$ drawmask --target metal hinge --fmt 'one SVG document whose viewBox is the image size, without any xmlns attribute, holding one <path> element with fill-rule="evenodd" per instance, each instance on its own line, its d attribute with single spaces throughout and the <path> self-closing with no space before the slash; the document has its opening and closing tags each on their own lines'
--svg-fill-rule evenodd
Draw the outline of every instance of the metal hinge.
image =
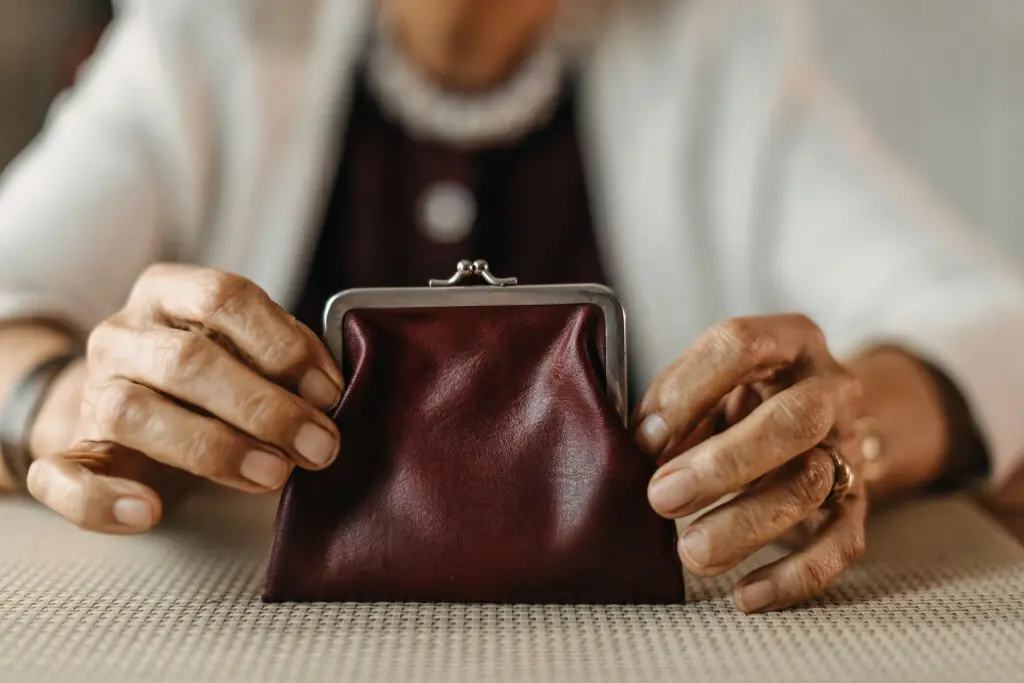
<svg viewBox="0 0 1024 683">
<path fill-rule="evenodd" d="M 481 259 L 475 261 L 465 260 L 458 261 L 456 272 L 448 279 L 431 279 L 428 283 L 430 287 L 446 287 L 458 285 L 466 279 L 475 276 L 481 277 L 487 284 L 500 287 L 517 285 L 518 281 L 516 277 L 500 278 L 490 272 L 488 262 Z"/>
</svg>

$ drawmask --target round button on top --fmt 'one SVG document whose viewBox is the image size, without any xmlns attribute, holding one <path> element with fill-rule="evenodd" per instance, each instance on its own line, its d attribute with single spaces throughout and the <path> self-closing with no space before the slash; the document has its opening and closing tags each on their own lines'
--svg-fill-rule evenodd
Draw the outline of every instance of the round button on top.
<svg viewBox="0 0 1024 683">
<path fill-rule="evenodd" d="M 421 230 L 432 241 L 443 244 L 456 244 L 466 239 L 471 232 L 476 218 L 476 202 L 470 190 L 462 184 L 454 181 L 441 181 L 427 188 L 419 201 L 418 216 Z"/>
</svg>

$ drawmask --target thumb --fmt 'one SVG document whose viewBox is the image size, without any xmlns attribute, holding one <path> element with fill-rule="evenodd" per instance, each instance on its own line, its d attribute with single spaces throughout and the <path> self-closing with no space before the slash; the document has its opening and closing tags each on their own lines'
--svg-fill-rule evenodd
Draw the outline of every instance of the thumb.
<svg viewBox="0 0 1024 683">
<path fill-rule="evenodd" d="M 29 492 L 39 501 L 73 523 L 85 529 L 107 533 L 137 533 L 152 529 L 162 518 L 165 497 L 175 497 L 180 487 L 180 476 L 174 476 L 174 471 L 148 458 L 144 454 L 110 443 L 82 441 L 60 454 L 35 461 L 29 470 L 27 483 Z"/>
</svg>

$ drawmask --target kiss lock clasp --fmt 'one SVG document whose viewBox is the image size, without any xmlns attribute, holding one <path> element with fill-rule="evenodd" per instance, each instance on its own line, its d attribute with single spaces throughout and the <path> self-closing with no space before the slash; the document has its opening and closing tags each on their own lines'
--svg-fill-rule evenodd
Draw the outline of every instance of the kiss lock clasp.
<svg viewBox="0 0 1024 683">
<path fill-rule="evenodd" d="M 489 263 L 485 260 L 479 259 L 475 261 L 463 260 L 458 262 L 455 273 L 449 279 L 432 279 L 427 283 L 431 287 L 451 287 L 459 284 L 469 277 L 480 276 L 487 284 L 501 287 L 518 285 L 518 279 L 514 277 L 506 278 L 499 278 L 489 271 Z"/>
</svg>

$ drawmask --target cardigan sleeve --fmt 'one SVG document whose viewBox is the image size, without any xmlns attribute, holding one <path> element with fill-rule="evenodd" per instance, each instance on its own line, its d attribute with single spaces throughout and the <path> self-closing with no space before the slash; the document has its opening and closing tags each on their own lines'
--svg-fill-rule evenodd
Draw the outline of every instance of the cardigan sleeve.
<svg viewBox="0 0 1024 683">
<path fill-rule="evenodd" d="M 989 454 L 990 487 L 1005 495 L 1004 485 L 1024 473 L 1024 275 L 938 200 L 921 180 L 884 150 L 824 68 L 817 54 L 810 4 L 803 0 L 715 0 L 704 5 L 718 28 L 713 43 L 713 86 L 703 93 L 715 107 L 705 137 L 706 221 L 724 258 L 719 262 L 733 286 L 729 315 L 794 311 L 809 315 L 823 330 L 835 355 L 841 358 L 878 345 L 897 345 L 927 362 L 948 377 L 966 401 Z"/>
<path fill-rule="evenodd" d="M 167 55 L 169 31 L 160 28 L 153 8 L 167 3 L 125 3 L 74 88 L 59 98 L 42 133 L 8 168 L 0 179 L 0 321 L 18 318 L 53 318 L 86 330 L 121 306 L 137 276 L 153 261 L 166 257 L 180 243 L 184 226 L 195 225 L 195 193 L 188 188 L 189 144 L 185 141 L 180 86 L 183 74 L 175 74 Z"/>
<path fill-rule="evenodd" d="M 765 286 L 773 298 L 773 307 L 803 311 L 819 322 L 837 353 L 847 354 L 879 344 L 896 344 L 943 371 L 965 398 L 988 449 L 992 488 L 1001 488 L 1024 466 L 1024 279 L 1014 265 L 1007 263 L 933 197 L 916 177 L 896 163 L 877 145 L 839 92 L 819 69 L 806 70 L 785 107 L 785 116 L 764 169 L 758 209 L 765 233 L 763 261 L 767 264 Z"/>
</svg>

